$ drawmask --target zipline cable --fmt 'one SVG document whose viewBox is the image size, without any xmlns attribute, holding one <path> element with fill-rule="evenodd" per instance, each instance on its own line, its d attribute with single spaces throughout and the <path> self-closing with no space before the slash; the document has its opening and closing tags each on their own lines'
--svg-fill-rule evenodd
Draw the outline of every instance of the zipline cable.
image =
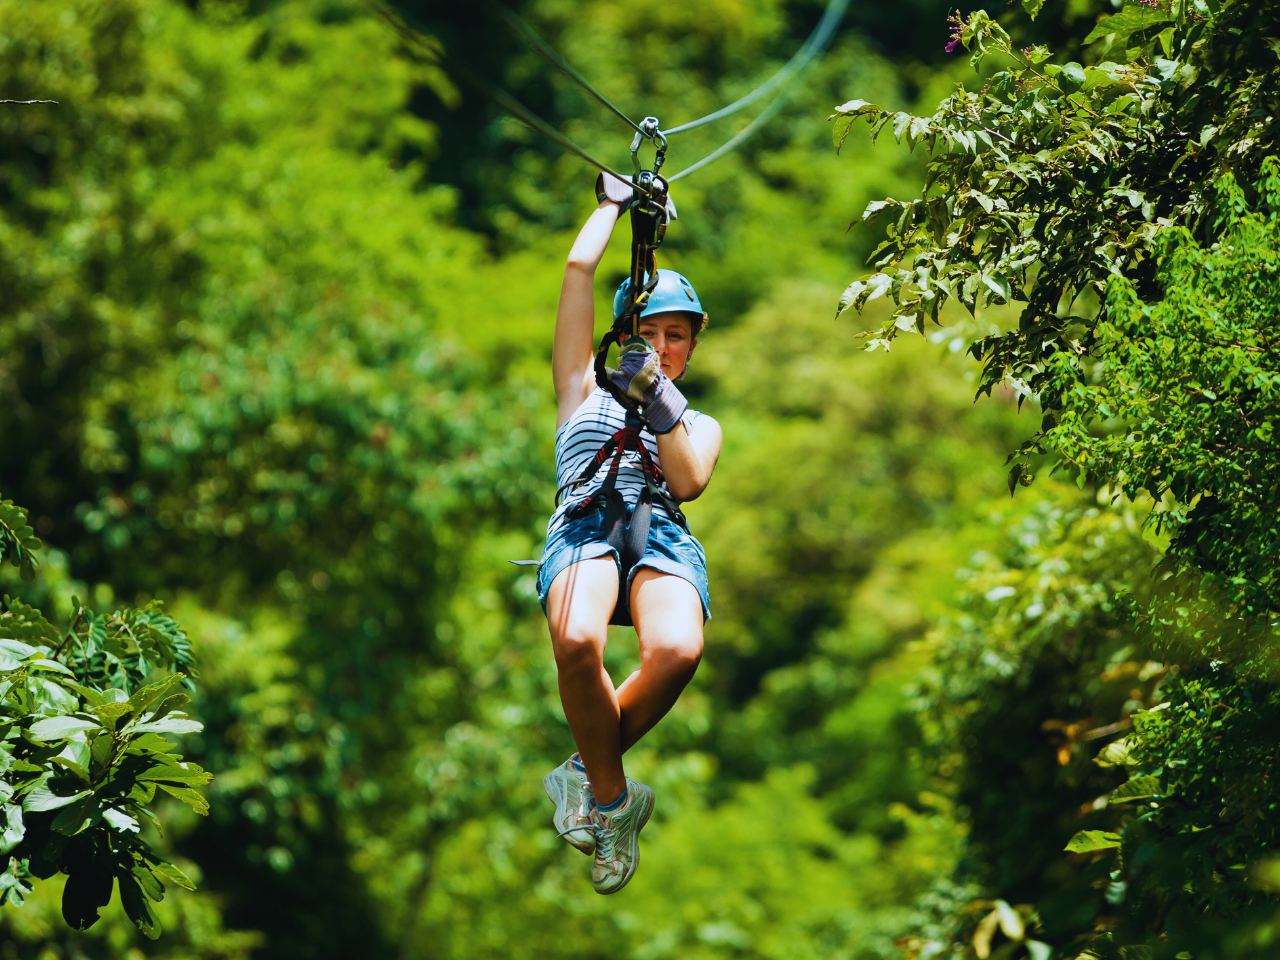
<svg viewBox="0 0 1280 960">
<path fill-rule="evenodd" d="M 782 93 L 776 98 L 755 120 L 724 144 L 700 160 L 666 179 L 671 183 L 683 178 L 718 159 L 738 146 L 753 135 L 776 115 L 785 104 L 787 99 Z"/>
<path fill-rule="evenodd" d="M 623 176 L 592 156 L 549 124 L 544 121 L 509 94 L 486 81 L 464 64 L 449 56 L 429 43 L 423 35 L 406 23 L 401 15 L 381 3 L 376 3 L 373 8 L 404 40 L 418 47 L 439 66 L 463 78 L 508 111 L 561 146 L 605 172 L 621 180 L 633 180 L 628 176 Z"/>
<path fill-rule="evenodd" d="M 503 4 L 494 0 L 490 0 L 490 5 L 518 32 L 533 45 L 535 49 L 551 63 L 580 85 L 597 100 L 630 126 L 638 133 L 646 137 L 651 136 L 603 95 L 569 64 L 548 44 L 544 41 L 516 14 Z"/>
<path fill-rule="evenodd" d="M 637 132 L 635 146 L 644 138 L 665 141 L 666 137 L 727 117 L 776 90 L 778 94 L 765 110 L 745 128 L 711 153 L 666 180 L 674 182 L 708 165 L 746 141 L 778 113 L 786 103 L 785 87 L 827 47 L 848 6 L 849 0 L 830 0 L 823 16 L 800 49 L 774 76 L 743 98 L 709 115 L 665 131 L 658 131 L 654 119 L 645 121 L 655 125 L 653 130 L 638 125 L 600 93 L 516 15 L 497 0 L 490 0 L 511 26 L 529 40 L 539 52 L 623 120 Z M 629 180 L 589 154 L 504 91 L 485 80 L 465 65 L 430 44 L 421 33 L 407 24 L 401 14 L 376 1 L 373 8 L 402 38 L 416 45 L 440 66 L 460 76 L 504 108 L 552 140 L 604 172 L 620 179 Z"/>
<path fill-rule="evenodd" d="M 774 76 L 750 93 L 731 104 L 708 115 L 662 132 L 666 136 L 689 130 L 731 115 L 791 81 L 813 58 L 824 50 L 829 43 L 848 6 L 849 0 L 831 0 L 823 16 L 801 48 Z"/>
</svg>

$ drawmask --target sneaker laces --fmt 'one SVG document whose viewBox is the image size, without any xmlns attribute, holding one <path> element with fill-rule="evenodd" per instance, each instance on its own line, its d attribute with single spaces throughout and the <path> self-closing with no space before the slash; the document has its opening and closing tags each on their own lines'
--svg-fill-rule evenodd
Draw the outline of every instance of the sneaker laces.
<svg viewBox="0 0 1280 960">
<path fill-rule="evenodd" d="M 615 860 L 614 849 L 618 833 L 612 826 L 604 827 L 596 825 L 595 835 L 596 839 L 596 856 L 610 862 Z"/>
<path fill-rule="evenodd" d="M 585 830 L 591 832 L 596 840 L 596 854 L 607 860 L 614 860 L 614 850 L 617 840 L 618 830 L 612 826 L 611 819 L 609 827 L 596 822 L 571 827 L 558 832 L 557 836 L 562 837 L 569 833 Z"/>
</svg>

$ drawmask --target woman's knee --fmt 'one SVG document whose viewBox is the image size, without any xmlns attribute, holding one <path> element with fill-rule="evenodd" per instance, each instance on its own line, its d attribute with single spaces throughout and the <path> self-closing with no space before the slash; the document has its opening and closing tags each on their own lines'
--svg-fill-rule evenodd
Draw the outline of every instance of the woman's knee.
<svg viewBox="0 0 1280 960">
<path fill-rule="evenodd" d="M 602 664 L 606 634 L 585 624 L 576 624 L 571 622 L 560 636 L 553 636 L 553 651 L 558 670 L 562 672 L 589 669 L 598 669 Z"/>
<path fill-rule="evenodd" d="M 691 629 L 669 628 L 659 637 L 648 638 L 642 649 L 642 661 L 672 671 L 692 674 L 697 668 L 700 662 L 703 650 L 703 638 L 701 629 Z"/>
</svg>

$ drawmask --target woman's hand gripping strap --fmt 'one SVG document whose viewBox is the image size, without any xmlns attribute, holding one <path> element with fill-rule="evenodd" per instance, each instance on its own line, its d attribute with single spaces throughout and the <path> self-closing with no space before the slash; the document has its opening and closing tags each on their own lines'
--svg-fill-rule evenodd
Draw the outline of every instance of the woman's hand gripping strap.
<svg viewBox="0 0 1280 960">
<path fill-rule="evenodd" d="M 618 370 L 611 373 L 611 380 L 618 390 L 641 406 L 641 415 L 653 433 L 659 435 L 670 432 L 682 418 L 688 407 L 688 402 L 670 379 L 662 372 L 658 355 L 642 337 L 632 337 L 622 347 Z"/>
<path fill-rule="evenodd" d="M 631 203 L 635 196 L 635 190 L 629 178 L 621 178 L 602 172 L 597 177 L 595 191 L 598 202 L 611 201 L 625 207 Z"/>
</svg>

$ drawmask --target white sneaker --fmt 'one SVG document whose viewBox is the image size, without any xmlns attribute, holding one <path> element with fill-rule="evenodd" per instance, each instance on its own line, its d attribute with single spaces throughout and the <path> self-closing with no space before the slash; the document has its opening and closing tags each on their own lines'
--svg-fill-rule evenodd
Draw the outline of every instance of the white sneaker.
<svg viewBox="0 0 1280 960">
<path fill-rule="evenodd" d="M 571 760 L 567 760 L 544 777 L 544 788 L 555 806 L 553 824 L 559 835 L 583 853 L 589 855 L 594 853 L 596 845 L 593 819 L 594 801 L 585 772 L 578 770 Z"/>
<path fill-rule="evenodd" d="M 595 829 L 595 853 L 592 871 L 592 882 L 596 893 L 608 895 L 620 890 L 630 881 L 637 868 L 639 859 L 638 836 L 651 815 L 654 805 L 654 794 L 650 787 L 628 779 L 628 798 L 620 809 L 606 813 L 593 806 L 592 812 Z"/>
</svg>

